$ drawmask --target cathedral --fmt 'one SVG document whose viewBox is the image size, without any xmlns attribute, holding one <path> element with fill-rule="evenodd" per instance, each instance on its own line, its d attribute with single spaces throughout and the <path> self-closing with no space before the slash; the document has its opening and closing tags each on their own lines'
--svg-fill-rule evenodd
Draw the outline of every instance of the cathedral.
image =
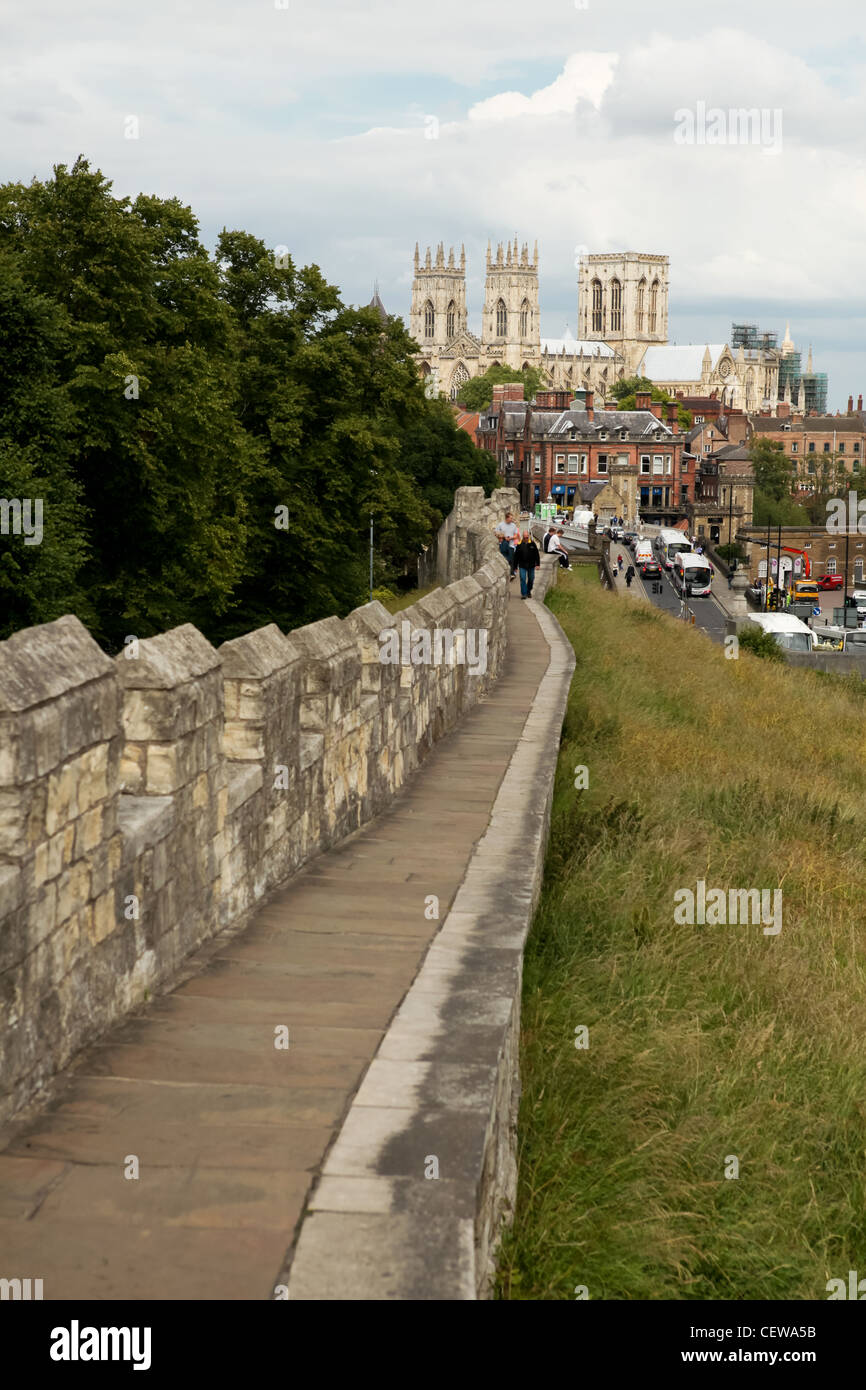
<svg viewBox="0 0 866 1390">
<path fill-rule="evenodd" d="M 409 331 L 419 346 L 419 369 L 427 380 L 427 393 L 459 399 L 461 385 L 498 362 L 515 369 L 540 368 L 544 388 L 594 391 L 602 400 L 609 398 L 613 383 L 640 374 L 671 394 L 714 396 L 729 407 L 775 413 L 780 400 L 821 406 L 826 397 L 826 377 L 812 372 L 811 353 L 805 374 L 788 332 L 779 347 L 774 334 L 758 334 L 753 325 L 733 325 L 730 343 L 668 344 L 669 288 L 669 256 L 634 252 L 584 254 L 579 261 L 577 292 L 578 338 L 545 339 L 540 336 L 538 245 L 532 251 L 514 242 L 487 248 L 485 292 L 480 337 L 469 331 L 466 295 L 466 255 L 463 246 L 458 259 L 440 243 L 433 257 L 429 248 L 423 261 L 416 243 Z"/>
<path fill-rule="evenodd" d="M 540 336 L 538 261 L 537 242 L 530 257 L 528 245 L 519 246 L 516 237 L 514 242 L 487 248 L 485 294 L 480 338 L 469 330 L 466 296 L 466 256 L 462 246 L 458 261 L 452 248 L 447 255 L 441 242 L 434 257 L 428 247 L 423 263 L 416 244 L 409 330 L 420 346 L 419 368 L 428 381 L 428 392 L 458 399 L 461 385 L 497 363 L 520 370 L 527 366 L 541 369 L 545 386 L 569 390 L 594 389 L 604 396 L 614 382 L 627 374 L 627 344 L 622 333 L 608 342 L 600 330 L 594 337 L 547 339 Z M 667 257 L 631 257 L 637 261 L 667 262 Z M 654 335 L 643 343 L 666 340 Z"/>
</svg>

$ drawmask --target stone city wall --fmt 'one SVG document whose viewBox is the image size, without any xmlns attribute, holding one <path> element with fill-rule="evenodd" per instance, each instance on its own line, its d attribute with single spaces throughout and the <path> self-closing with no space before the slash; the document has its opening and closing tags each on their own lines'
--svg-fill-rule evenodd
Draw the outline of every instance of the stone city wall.
<svg viewBox="0 0 866 1390">
<path fill-rule="evenodd" d="M 171 978 L 186 956 L 214 933 L 243 919 L 256 902 L 305 863 L 375 815 L 496 677 L 504 657 L 508 579 L 491 527 L 517 502 L 517 493 L 503 488 L 486 500 L 480 487 L 459 489 L 434 551 L 442 587 L 393 617 L 377 602 L 285 634 L 272 624 L 214 648 L 191 624 L 134 643 L 112 660 L 73 615 L 15 634 L 0 645 L 0 1123 L 21 1107 L 79 1050 Z M 470 629 L 487 634 L 484 669 L 461 662 L 459 646 L 446 661 L 418 664 L 382 663 L 382 633 Z"/>
</svg>

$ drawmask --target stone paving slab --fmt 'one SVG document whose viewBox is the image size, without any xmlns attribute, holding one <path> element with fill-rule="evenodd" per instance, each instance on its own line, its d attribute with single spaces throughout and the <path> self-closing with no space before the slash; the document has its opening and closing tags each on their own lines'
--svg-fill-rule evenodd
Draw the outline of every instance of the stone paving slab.
<svg viewBox="0 0 866 1390">
<path fill-rule="evenodd" d="M 393 1123 L 424 1089 L 440 1149 L 455 1171 L 469 1171 L 479 1160 L 478 1107 L 488 1089 L 495 1055 L 467 1068 L 459 1055 L 461 1027 L 493 1046 L 499 1029 L 468 989 L 461 1007 L 476 1011 L 455 1030 L 455 1042 L 432 1063 L 424 1055 L 426 1014 L 420 1002 L 401 1015 L 403 1054 L 379 1050 L 386 1030 L 397 1014 L 459 890 L 475 847 L 488 829 L 492 806 L 548 665 L 550 650 L 530 604 L 511 601 L 509 611 L 509 644 L 499 681 L 456 730 L 428 753 L 424 765 L 378 818 L 314 861 L 260 906 L 244 934 L 210 941 L 184 964 L 181 982 L 84 1052 L 58 1081 L 42 1111 L 24 1114 L 0 1136 L 0 1248 L 10 1271 L 31 1270 L 44 1280 L 45 1298 L 267 1299 L 290 1264 L 293 1239 L 318 1173 L 327 1176 L 315 1193 L 314 1242 L 325 1242 L 352 1179 L 351 1130 L 341 1124 L 357 1091 L 362 1086 L 366 1113 L 379 1116 L 392 1141 L 388 1170 L 358 1200 L 367 1201 L 366 1211 L 352 1207 L 341 1237 L 351 1242 L 362 1265 L 365 1238 L 415 1208 L 418 1175 L 424 1169 L 425 1131 L 402 1141 Z M 415 1258 L 419 1297 L 430 1283 L 424 1268 L 436 1259 L 461 1289 L 472 1266 L 473 1219 L 463 1186 L 446 1181 L 435 1195 L 424 1249 Z M 335 1294 L 325 1277 L 321 1296 L 387 1297 L 387 1277 L 374 1293 L 356 1283 Z M 450 970 L 449 940 L 443 931 L 433 985 Z M 274 1027 L 284 1023 L 291 1039 L 287 1051 L 274 1048 Z M 139 1180 L 124 1178 L 124 1163 L 129 1154 L 141 1162 Z M 425 898 L 439 897 L 439 918 L 425 917 Z M 458 1252 L 453 1245 L 453 1219 L 463 1223 Z"/>
</svg>

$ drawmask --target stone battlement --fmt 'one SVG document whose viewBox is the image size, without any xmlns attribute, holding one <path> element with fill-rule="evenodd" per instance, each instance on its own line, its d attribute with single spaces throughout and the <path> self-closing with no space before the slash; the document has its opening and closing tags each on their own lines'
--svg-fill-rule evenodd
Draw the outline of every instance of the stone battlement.
<svg viewBox="0 0 866 1390">
<path fill-rule="evenodd" d="M 378 602 L 285 634 L 272 624 L 214 648 L 192 624 L 135 643 L 111 660 L 73 615 L 15 634 L 0 647 L 0 1122 L 12 1115 L 86 1044 L 171 979 L 187 956 L 216 932 L 241 922 L 254 904 L 311 858 L 344 838 L 383 808 L 434 745 L 484 693 L 502 668 L 509 579 L 490 528 L 519 501 L 515 491 L 501 488 L 486 500 L 480 488 L 462 488 L 432 550 L 442 587 L 393 618 Z M 382 663 L 383 633 L 406 622 L 414 629 L 486 631 L 486 669 L 474 671 L 459 659 L 408 665 Z"/>
</svg>

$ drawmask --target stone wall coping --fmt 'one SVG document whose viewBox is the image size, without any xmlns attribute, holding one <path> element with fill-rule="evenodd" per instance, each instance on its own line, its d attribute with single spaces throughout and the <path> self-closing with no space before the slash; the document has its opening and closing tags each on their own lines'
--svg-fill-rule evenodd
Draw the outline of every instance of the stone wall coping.
<svg viewBox="0 0 866 1390">
<path fill-rule="evenodd" d="M 115 664 L 102 650 L 78 618 L 73 615 L 66 615 L 52 622 L 18 631 L 0 643 L 0 714 L 21 712 L 74 690 L 91 681 L 110 677 Z"/>
<path fill-rule="evenodd" d="M 159 796 L 137 796 L 121 793 L 118 799 L 117 819 L 118 827 L 124 838 L 124 858 L 127 862 L 138 857 L 169 834 L 174 824 L 174 799 L 171 795 Z"/>
<path fill-rule="evenodd" d="M 298 656 L 279 627 L 273 623 L 220 644 L 217 650 L 222 665 L 224 678 L 243 680 L 263 680 L 299 660 Z"/>
<path fill-rule="evenodd" d="M 220 658 L 216 650 L 193 624 L 185 623 L 165 633 L 139 641 L 138 657 L 130 658 L 122 651 L 115 659 L 115 669 L 122 685 L 129 689 L 171 689 L 219 669 Z"/>
</svg>

